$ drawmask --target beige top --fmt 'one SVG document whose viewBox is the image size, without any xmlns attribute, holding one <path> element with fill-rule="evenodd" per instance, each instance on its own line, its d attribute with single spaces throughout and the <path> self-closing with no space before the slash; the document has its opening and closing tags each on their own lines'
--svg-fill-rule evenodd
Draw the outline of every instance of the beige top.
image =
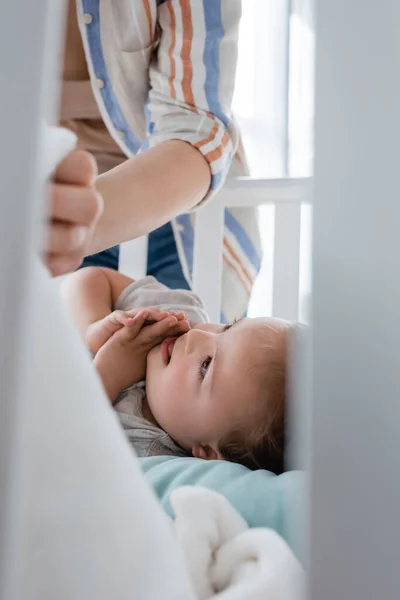
<svg viewBox="0 0 400 600">
<path fill-rule="evenodd" d="M 125 156 L 108 131 L 100 114 L 92 89 L 81 37 L 78 26 L 75 0 L 69 0 L 66 39 L 64 58 L 60 113 L 60 125 L 74 132 L 78 138 L 78 148 L 91 152 L 95 157 L 98 163 L 99 172 L 103 173 L 118 165 L 125 160 Z"/>
</svg>

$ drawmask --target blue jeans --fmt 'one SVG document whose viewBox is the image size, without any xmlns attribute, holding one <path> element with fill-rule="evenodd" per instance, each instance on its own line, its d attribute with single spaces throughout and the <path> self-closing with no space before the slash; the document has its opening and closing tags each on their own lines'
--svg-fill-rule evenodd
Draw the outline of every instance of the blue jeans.
<svg viewBox="0 0 400 600">
<path fill-rule="evenodd" d="M 154 276 L 157 280 L 173 289 L 190 289 L 183 273 L 181 266 L 171 225 L 169 223 L 153 231 L 149 236 L 147 267 L 147 274 Z M 82 263 L 81 268 L 91 266 L 102 266 L 117 270 L 119 265 L 119 245 L 97 254 L 86 257 Z"/>
</svg>

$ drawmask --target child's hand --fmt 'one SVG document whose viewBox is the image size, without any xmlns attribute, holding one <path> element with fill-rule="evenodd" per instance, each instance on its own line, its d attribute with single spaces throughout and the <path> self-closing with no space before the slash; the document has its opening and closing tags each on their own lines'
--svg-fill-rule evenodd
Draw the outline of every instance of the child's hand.
<svg viewBox="0 0 400 600">
<path fill-rule="evenodd" d="M 124 327 L 134 327 L 138 325 L 138 321 L 135 320 L 140 313 L 147 312 L 148 316 L 142 326 L 144 327 L 167 318 L 169 316 L 174 316 L 178 322 L 186 323 L 187 328 L 184 332 L 188 330 L 190 326 L 184 313 L 179 313 L 164 311 L 158 309 L 151 308 L 147 309 L 134 309 L 127 311 L 116 310 L 99 321 L 91 324 L 87 329 L 85 339 L 87 346 L 95 356 L 100 349 L 116 332 Z"/>
<path fill-rule="evenodd" d="M 158 315 L 154 313 L 152 308 L 138 312 L 134 317 L 119 314 L 112 322 L 112 326 L 119 326 L 99 350 L 95 356 L 94 363 L 109 397 L 113 403 L 121 391 L 140 381 L 145 378 L 147 356 L 151 349 L 162 342 L 167 337 L 180 335 L 187 332 L 190 327 L 186 319 L 178 320 L 176 316 L 169 314 L 159 320 L 155 319 Z M 125 322 L 121 325 L 119 319 Z M 150 320 L 151 324 L 146 325 Z"/>
</svg>

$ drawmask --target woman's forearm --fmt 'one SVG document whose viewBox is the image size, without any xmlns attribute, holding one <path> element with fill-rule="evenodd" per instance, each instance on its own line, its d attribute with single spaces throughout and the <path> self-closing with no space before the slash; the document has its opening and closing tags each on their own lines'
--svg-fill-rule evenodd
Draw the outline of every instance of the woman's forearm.
<svg viewBox="0 0 400 600">
<path fill-rule="evenodd" d="M 188 143 L 178 140 L 171 140 L 164 143 L 126 161 L 126 162 L 98 178 L 96 186 L 104 200 L 104 211 L 96 227 L 92 241 L 88 249 L 88 254 L 92 254 L 126 241 L 145 235 L 178 215 L 187 211 L 197 205 L 205 196 L 209 189 L 211 178 L 210 166 L 200 152 Z"/>
</svg>

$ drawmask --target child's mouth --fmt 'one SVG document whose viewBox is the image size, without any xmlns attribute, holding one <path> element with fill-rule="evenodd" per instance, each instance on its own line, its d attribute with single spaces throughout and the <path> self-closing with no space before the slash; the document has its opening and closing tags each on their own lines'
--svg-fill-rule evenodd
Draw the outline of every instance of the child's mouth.
<svg viewBox="0 0 400 600">
<path fill-rule="evenodd" d="M 177 339 L 177 337 L 168 337 L 162 342 L 161 347 L 161 351 L 163 362 L 166 367 L 169 363 L 171 359 L 174 346 Z"/>
</svg>

